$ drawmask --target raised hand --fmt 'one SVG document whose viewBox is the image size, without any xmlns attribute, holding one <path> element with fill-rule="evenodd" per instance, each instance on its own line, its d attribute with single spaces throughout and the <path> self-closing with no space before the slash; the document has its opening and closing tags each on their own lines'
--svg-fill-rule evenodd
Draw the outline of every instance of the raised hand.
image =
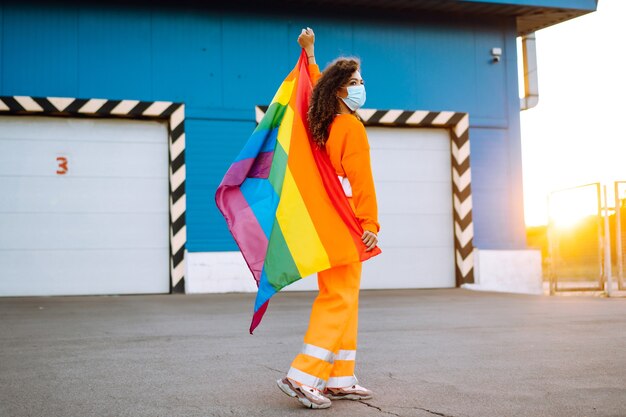
<svg viewBox="0 0 626 417">
<path fill-rule="evenodd" d="M 302 29 L 301 33 L 298 38 L 298 42 L 301 47 L 305 49 L 308 53 L 310 48 L 311 52 L 314 48 L 315 36 L 314 32 L 311 28 L 307 27 L 306 29 Z"/>
</svg>

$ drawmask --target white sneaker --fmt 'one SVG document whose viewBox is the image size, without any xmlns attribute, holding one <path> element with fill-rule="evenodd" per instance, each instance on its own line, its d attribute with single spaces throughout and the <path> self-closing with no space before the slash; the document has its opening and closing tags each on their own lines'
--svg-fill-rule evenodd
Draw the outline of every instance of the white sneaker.
<svg viewBox="0 0 626 417">
<path fill-rule="evenodd" d="M 277 385 L 283 392 L 291 397 L 297 398 L 299 402 L 308 408 L 317 409 L 322 409 L 330 407 L 331 403 L 330 399 L 323 395 L 320 390 L 303 384 L 300 384 L 286 377 L 277 380 Z"/>
<path fill-rule="evenodd" d="M 329 398 L 335 400 L 345 399 L 354 400 L 360 400 L 371 399 L 373 395 L 372 391 L 361 386 L 357 384 L 350 387 L 334 388 L 325 388 L 324 394 Z"/>
</svg>

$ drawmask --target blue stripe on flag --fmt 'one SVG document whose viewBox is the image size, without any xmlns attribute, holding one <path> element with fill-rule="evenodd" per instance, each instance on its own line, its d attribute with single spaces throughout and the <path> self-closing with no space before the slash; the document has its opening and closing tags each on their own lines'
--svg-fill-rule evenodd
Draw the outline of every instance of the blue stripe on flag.
<svg viewBox="0 0 626 417">
<path fill-rule="evenodd" d="M 239 188 L 254 214 L 269 241 L 275 219 L 277 207 L 279 202 L 279 197 L 275 192 L 273 187 L 267 179 L 251 178 L 247 178 Z"/>
<path fill-rule="evenodd" d="M 269 283 L 267 276 L 264 269 L 262 272 L 259 284 L 254 310 L 255 312 L 276 293 L 276 289 Z"/>
</svg>

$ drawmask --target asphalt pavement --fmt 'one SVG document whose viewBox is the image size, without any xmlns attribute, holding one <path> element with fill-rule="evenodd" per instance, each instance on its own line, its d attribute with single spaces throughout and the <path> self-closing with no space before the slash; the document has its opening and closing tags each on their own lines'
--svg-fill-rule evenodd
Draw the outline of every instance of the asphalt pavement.
<svg viewBox="0 0 626 417">
<path fill-rule="evenodd" d="M 375 391 L 374 399 L 363 401 L 335 401 L 328 410 L 307 410 L 278 390 L 274 381 L 284 375 L 302 344 L 314 293 L 281 293 L 275 296 L 263 321 L 252 336 L 248 332 L 255 294 L 149 295 L 0 298 L 0 417 L 213 416 L 298 416 L 315 414 L 325 416 L 443 416 L 453 417 L 526 416 L 626 416 L 626 299 L 591 296 L 556 296 L 482 292 L 457 288 L 441 289 L 365 291 L 361 292 L 357 375 L 361 384 Z"/>
</svg>

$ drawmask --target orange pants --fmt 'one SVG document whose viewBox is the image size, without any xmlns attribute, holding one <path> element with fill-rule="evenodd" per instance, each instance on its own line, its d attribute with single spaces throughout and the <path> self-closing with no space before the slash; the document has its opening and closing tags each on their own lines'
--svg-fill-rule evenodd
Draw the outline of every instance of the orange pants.
<svg viewBox="0 0 626 417">
<path fill-rule="evenodd" d="M 332 268 L 318 273 L 319 293 L 313 304 L 308 329 L 304 337 L 304 345 L 301 352 L 294 358 L 287 376 L 296 381 L 322 390 L 326 387 L 336 388 L 352 386 L 358 382 L 354 374 L 357 340 L 358 318 L 358 301 L 362 266 L 361 262 Z"/>
</svg>

